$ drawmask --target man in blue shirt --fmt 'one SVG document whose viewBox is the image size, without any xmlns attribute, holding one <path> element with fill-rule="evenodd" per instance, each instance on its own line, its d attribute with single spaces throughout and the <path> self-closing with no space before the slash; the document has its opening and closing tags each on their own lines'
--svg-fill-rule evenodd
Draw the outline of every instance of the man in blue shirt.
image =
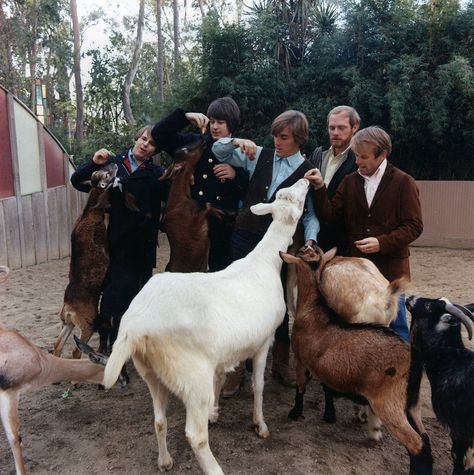
<svg viewBox="0 0 474 475">
<path fill-rule="evenodd" d="M 233 166 L 243 168 L 249 172 L 250 180 L 242 208 L 239 211 L 231 241 L 231 256 L 233 261 L 244 257 L 253 250 L 266 232 L 271 222 L 271 215 L 260 216 L 254 215 L 250 210 L 250 206 L 262 202 L 272 202 L 278 190 L 292 185 L 313 167 L 301 154 L 300 149 L 308 140 L 308 122 L 304 114 L 298 111 L 290 110 L 281 114 L 273 121 L 271 130 L 274 140 L 274 149 L 267 149 L 257 146 L 253 141 L 237 138 L 222 138 L 214 143 L 212 150 L 217 159 Z M 273 352 L 272 372 L 284 385 L 294 386 L 294 374 L 289 365 L 289 353 L 290 343 L 288 322 L 290 318 L 285 314 L 284 321 L 276 331 Z M 314 245 L 319 231 L 319 222 L 315 214 L 311 200 L 308 197 L 303 219 L 303 225 L 299 224 L 293 241 Z M 244 369 L 242 363 L 235 371 L 229 375 L 223 390 L 223 397 L 229 397 L 237 392 L 243 381 Z M 286 268 L 282 269 L 282 281 L 286 281 Z"/>
</svg>

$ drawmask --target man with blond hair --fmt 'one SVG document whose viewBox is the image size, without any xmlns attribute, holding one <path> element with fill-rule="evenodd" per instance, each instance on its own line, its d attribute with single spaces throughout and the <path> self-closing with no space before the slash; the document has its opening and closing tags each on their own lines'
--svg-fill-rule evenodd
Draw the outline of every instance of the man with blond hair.
<svg viewBox="0 0 474 475">
<path fill-rule="evenodd" d="M 343 178 L 348 174 L 354 172 L 357 168 L 354 154 L 350 147 L 351 139 L 358 130 L 360 125 L 360 116 L 354 108 L 346 105 L 341 105 L 331 109 L 327 116 L 327 128 L 329 139 L 329 145 L 319 146 L 314 150 L 309 159 L 313 166 L 320 170 L 327 188 L 329 198 L 333 197 Z M 344 241 L 344 229 L 340 226 L 332 225 L 321 219 L 321 227 L 318 237 L 318 244 L 325 252 L 334 246 L 338 246 L 338 254 L 343 255 L 347 254 Z"/>
<path fill-rule="evenodd" d="M 213 151 L 217 159 L 236 167 L 241 167 L 249 172 L 250 178 L 248 189 L 243 205 L 238 214 L 231 242 L 232 260 L 243 258 L 255 248 L 266 232 L 271 222 L 271 215 L 257 216 L 250 211 L 250 207 L 257 203 L 274 201 L 276 193 L 279 189 L 291 186 L 313 167 L 302 155 L 300 149 L 308 140 L 309 128 L 307 119 L 303 113 L 293 110 L 289 110 L 279 115 L 273 122 L 271 129 L 274 142 L 274 149 L 259 148 L 253 141 L 237 138 L 222 138 L 214 144 Z M 290 338 L 288 325 L 289 319 L 286 313 L 283 322 L 276 331 L 273 351 L 272 374 L 283 384 L 289 386 L 294 385 L 294 373 L 289 365 Z M 307 245 L 315 245 L 320 225 L 314 213 L 311 201 L 308 196 L 307 205 L 302 219 L 304 227 L 299 225 L 296 233 L 303 235 Z M 238 391 L 243 380 L 244 368 L 242 363 L 235 372 L 229 374 L 223 390 L 223 397 L 230 397 Z M 282 275 L 283 283 L 287 278 Z"/>
<path fill-rule="evenodd" d="M 390 281 L 403 277 L 410 278 L 409 255 L 409 244 L 419 237 L 423 229 L 419 192 L 415 181 L 411 176 L 386 161 L 392 149 L 391 137 L 380 127 L 373 126 L 361 130 L 351 139 L 351 146 L 356 158 L 357 171 L 346 176 L 342 181 L 333 198 L 329 200 L 323 177 L 318 169 L 312 170 L 305 175 L 314 187 L 313 201 L 317 215 L 332 223 L 342 223 L 345 227 L 346 245 L 351 256 L 363 257 L 372 261 L 386 278 Z M 390 325 L 404 340 L 408 341 L 408 329 L 403 295 L 399 303 L 399 309 L 396 320 Z"/>
</svg>

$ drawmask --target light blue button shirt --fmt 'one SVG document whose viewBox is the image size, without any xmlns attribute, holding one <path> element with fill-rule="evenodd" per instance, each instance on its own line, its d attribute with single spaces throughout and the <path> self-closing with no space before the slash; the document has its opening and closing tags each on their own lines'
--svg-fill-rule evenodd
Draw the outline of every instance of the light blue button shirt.
<svg viewBox="0 0 474 475">
<path fill-rule="evenodd" d="M 132 149 L 130 149 L 128 153 L 128 156 L 131 169 L 132 173 L 137 169 L 139 168 L 139 165 L 132 151 Z"/>
<path fill-rule="evenodd" d="M 251 179 L 255 171 L 258 160 L 263 147 L 257 147 L 256 160 L 249 160 L 246 154 L 232 143 L 232 138 L 228 137 L 217 140 L 212 147 L 212 151 L 218 160 L 229 164 L 235 167 L 243 168 L 248 171 Z M 304 161 L 304 158 L 299 151 L 295 154 L 284 158 L 279 158 L 275 153 L 273 161 L 272 181 L 267 192 L 267 198 L 270 199 L 282 182 L 286 180 Z M 308 193 L 306 200 L 306 211 L 303 216 L 304 232 L 306 240 L 312 239 L 317 243 L 317 235 L 320 229 L 319 221 L 316 216 L 312 202 Z"/>
</svg>

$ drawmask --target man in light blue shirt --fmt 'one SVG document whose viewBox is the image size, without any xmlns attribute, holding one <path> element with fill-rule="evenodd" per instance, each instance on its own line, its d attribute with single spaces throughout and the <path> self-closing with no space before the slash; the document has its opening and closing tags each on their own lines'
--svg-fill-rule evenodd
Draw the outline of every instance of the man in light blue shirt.
<svg viewBox="0 0 474 475">
<path fill-rule="evenodd" d="M 292 185 L 313 167 L 301 154 L 300 147 L 305 144 L 308 138 L 308 122 L 304 114 L 298 111 L 290 110 L 278 116 L 272 123 L 272 132 L 275 149 L 267 149 L 257 146 L 253 141 L 237 138 L 222 138 L 215 142 L 212 151 L 218 160 L 247 170 L 250 175 L 248 190 L 242 207 L 239 211 L 231 241 L 231 260 L 236 260 L 244 257 L 253 250 L 266 232 L 271 222 L 271 215 L 260 216 L 254 215 L 250 210 L 250 206 L 262 202 L 272 202 L 278 190 Z M 294 374 L 289 365 L 289 353 L 290 343 L 287 313 L 284 320 L 276 332 L 273 353 L 272 373 L 285 385 L 294 386 Z M 299 225 L 293 241 L 312 246 L 316 245 L 319 228 L 319 222 L 314 212 L 312 201 L 308 196 L 303 217 L 303 226 Z M 236 393 L 242 384 L 244 372 L 243 364 L 234 372 L 229 375 L 223 390 L 223 397 L 229 397 Z M 282 271 L 282 281 L 286 282 L 286 267 Z"/>
</svg>

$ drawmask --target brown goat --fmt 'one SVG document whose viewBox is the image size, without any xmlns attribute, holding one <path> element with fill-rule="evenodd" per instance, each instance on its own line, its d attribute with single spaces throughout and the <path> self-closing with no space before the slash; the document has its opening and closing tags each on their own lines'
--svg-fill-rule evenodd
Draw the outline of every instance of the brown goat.
<svg viewBox="0 0 474 475">
<path fill-rule="evenodd" d="M 91 174 L 91 184 L 92 188 L 82 214 L 77 219 L 71 235 L 71 257 L 69 275 L 69 283 L 66 288 L 64 296 L 64 302 L 60 315 L 63 326 L 54 346 L 54 355 L 60 356 L 65 343 L 75 326 L 80 329 L 80 339 L 85 342 L 89 341 L 94 331 L 94 322 L 98 314 L 98 305 L 107 268 L 109 261 L 107 247 L 107 232 L 104 214 L 107 203 L 107 189 L 115 178 L 117 171 L 117 164 L 110 164 Z M 76 346 L 73 351 L 73 358 L 80 358 L 81 352 Z"/>
<path fill-rule="evenodd" d="M 172 181 L 166 207 L 163 218 L 163 223 L 170 247 L 170 259 L 165 271 L 174 272 L 207 272 L 210 241 L 209 240 L 209 231 L 208 216 L 212 215 L 222 218 L 224 213 L 208 204 L 203 209 L 191 196 L 191 187 L 194 182 L 194 173 L 196 166 L 201 158 L 206 145 L 204 139 L 193 143 L 176 151 L 174 161 L 159 180 L 171 179 Z"/>
<path fill-rule="evenodd" d="M 312 375 L 335 391 L 361 396 L 368 401 L 373 412 L 381 419 L 387 430 L 405 446 L 410 456 L 410 474 L 432 474 L 432 461 L 429 440 L 422 424 L 417 394 L 408 394 L 409 382 L 419 381 L 423 369 L 412 364 L 409 347 L 395 334 L 383 326 L 371 324 L 354 324 L 346 323 L 328 307 L 320 291 L 320 278 L 325 265 L 331 254 L 325 254 L 318 248 L 315 258 L 308 262 L 289 254 L 279 253 L 285 262 L 296 266 L 298 291 L 297 309 L 291 339 L 296 362 L 297 391 L 294 407 L 288 416 L 296 421 L 302 414 L 305 389 Z"/>
</svg>

